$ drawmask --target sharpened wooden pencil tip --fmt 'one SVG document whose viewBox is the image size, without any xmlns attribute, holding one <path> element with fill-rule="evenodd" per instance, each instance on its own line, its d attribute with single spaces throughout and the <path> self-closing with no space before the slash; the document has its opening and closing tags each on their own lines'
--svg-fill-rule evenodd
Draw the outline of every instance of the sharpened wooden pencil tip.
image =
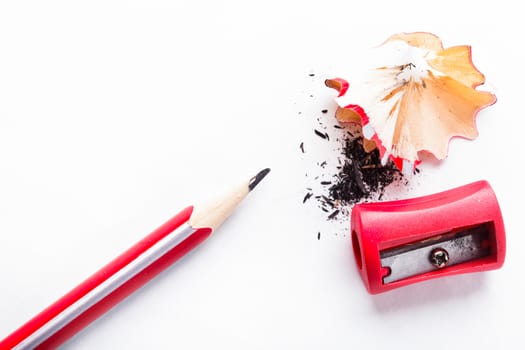
<svg viewBox="0 0 525 350">
<path fill-rule="evenodd" d="M 270 172 L 270 168 L 266 168 L 262 170 L 252 178 L 250 179 L 249 184 L 249 191 L 252 191 L 265 176 Z"/>
<path fill-rule="evenodd" d="M 196 228 L 203 228 L 207 227 L 213 230 L 217 228 L 231 215 L 234 210 L 253 188 L 255 188 L 262 179 L 271 171 L 268 167 L 258 173 L 247 182 L 243 181 L 239 186 L 225 196 L 220 197 L 204 206 L 195 206 L 192 214 L 189 220 L 191 227 Z"/>
</svg>

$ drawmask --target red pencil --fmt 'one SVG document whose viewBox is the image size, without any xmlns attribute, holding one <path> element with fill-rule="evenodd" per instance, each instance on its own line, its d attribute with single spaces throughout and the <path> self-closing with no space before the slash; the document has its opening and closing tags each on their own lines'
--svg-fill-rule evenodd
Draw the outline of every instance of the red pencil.
<svg viewBox="0 0 525 350">
<path fill-rule="evenodd" d="M 15 349 L 54 349 L 62 344 L 78 332 L 179 259 L 206 239 L 233 211 L 246 196 L 268 173 L 271 169 L 265 169 L 224 197 L 203 208 L 188 207 L 154 231 L 33 318 L 12 333 L 0 342 L 0 350 Z"/>
</svg>

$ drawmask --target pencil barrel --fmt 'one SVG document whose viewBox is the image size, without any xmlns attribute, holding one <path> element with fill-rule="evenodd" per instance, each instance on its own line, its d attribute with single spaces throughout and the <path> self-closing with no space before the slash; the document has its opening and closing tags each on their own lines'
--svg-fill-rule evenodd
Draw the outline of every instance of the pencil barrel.
<svg viewBox="0 0 525 350">
<path fill-rule="evenodd" d="M 0 350 L 16 348 L 25 340 L 76 302 L 117 273 L 162 239 L 187 222 L 194 208 L 188 207 L 175 216 L 87 279 L 75 288 L 16 330 L 0 343 Z M 143 269 L 83 312 L 38 345 L 35 349 L 52 349 L 59 346 L 117 304 L 178 260 L 207 238 L 211 233 L 211 229 L 202 228 L 196 230 L 187 238 Z"/>
</svg>

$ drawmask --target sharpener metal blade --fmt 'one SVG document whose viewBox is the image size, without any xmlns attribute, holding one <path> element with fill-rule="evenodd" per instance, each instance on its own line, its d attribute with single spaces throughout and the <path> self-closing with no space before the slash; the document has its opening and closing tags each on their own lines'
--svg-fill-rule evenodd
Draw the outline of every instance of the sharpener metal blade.
<svg viewBox="0 0 525 350">
<path fill-rule="evenodd" d="M 432 238 L 398 247 L 380 251 L 381 266 L 389 268 L 390 272 L 387 276 L 383 277 L 383 284 L 387 284 L 393 282 L 409 277 L 439 269 L 431 262 L 430 257 L 434 249 L 444 249 L 448 254 L 448 261 L 444 268 L 490 255 L 490 248 L 488 243 L 489 237 L 489 228 L 487 224 L 478 226 L 457 232 L 437 236 Z"/>
</svg>

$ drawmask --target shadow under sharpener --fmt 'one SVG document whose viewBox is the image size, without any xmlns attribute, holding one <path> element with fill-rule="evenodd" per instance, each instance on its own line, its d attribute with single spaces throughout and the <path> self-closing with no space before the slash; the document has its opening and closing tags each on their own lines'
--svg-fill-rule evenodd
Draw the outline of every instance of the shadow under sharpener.
<svg viewBox="0 0 525 350">
<path fill-rule="evenodd" d="M 504 263 L 506 245 L 504 225 L 497 198 L 487 181 L 479 181 L 436 194 L 405 200 L 358 204 L 353 207 L 351 215 L 351 238 L 356 263 L 363 281 L 369 293 L 376 294 L 425 280 L 457 274 L 490 270 L 500 268 Z"/>
</svg>

